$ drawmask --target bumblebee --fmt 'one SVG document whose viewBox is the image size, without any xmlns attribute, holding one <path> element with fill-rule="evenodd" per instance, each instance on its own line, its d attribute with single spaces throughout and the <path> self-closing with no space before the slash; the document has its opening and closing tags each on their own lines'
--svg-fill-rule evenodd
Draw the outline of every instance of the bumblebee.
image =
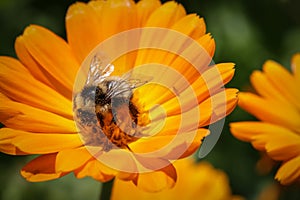
<svg viewBox="0 0 300 200">
<path fill-rule="evenodd" d="M 134 89 L 147 83 L 148 80 L 136 79 L 127 74 L 122 76 L 110 76 L 114 70 L 114 66 L 112 64 L 104 65 L 99 55 L 95 55 L 91 61 L 87 79 L 83 89 L 73 97 L 73 105 L 74 117 L 81 134 L 86 145 L 98 146 L 101 145 L 106 152 L 113 148 L 125 148 L 129 149 L 128 144 L 138 139 L 140 136 L 137 126 L 140 112 L 136 106 L 132 101 L 133 93 Z"/>
</svg>

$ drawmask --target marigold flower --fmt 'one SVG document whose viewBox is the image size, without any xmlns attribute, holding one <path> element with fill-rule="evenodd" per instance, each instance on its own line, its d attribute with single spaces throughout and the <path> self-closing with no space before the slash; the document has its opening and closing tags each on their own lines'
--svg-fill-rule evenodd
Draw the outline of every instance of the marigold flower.
<svg viewBox="0 0 300 200">
<path fill-rule="evenodd" d="M 179 199 L 190 200 L 194 199 L 211 200 L 211 199 L 218 200 L 230 200 L 228 199 L 237 200 L 242 200 L 242 196 L 232 195 L 230 187 L 228 178 L 224 172 L 220 170 L 216 169 L 210 164 L 206 162 L 196 162 L 190 156 L 189 158 L 181 159 L 174 162 L 174 165 L 178 174 L 178 179 L 176 185 L 172 189 L 166 190 L 156 193 L 151 193 L 143 191 L 134 186 L 132 183 L 120 180 L 115 180 L 113 187 L 111 200 L 125 199 L 123 200 L 132 199 L 146 200 L 151 199 L 161 200 L 172 199 Z"/>
<path fill-rule="evenodd" d="M 292 74 L 281 65 L 273 61 L 267 61 L 263 66 L 263 71 L 254 71 L 251 77 L 251 82 L 258 94 L 254 94 L 247 92 L 243 92 L 239 93 L 239 106 L 256 117 L 256 118 L 262 121 L 236 122 L 231 124 L 231 131 L 234 136 L 243 141 L 251 142 L 254 148 L 260 151 L 265 151 L 269 157 L 276 161 L 281 161 L 282 163 L 275 177 L 283 185 L 289 184 L 299 179 L 300 175 L 300 113 L 300 95 L 299 91 L 300 83 L 300 54 L 295 54 L 292 59 Z"/>
<path fill-rule="evenodd" d="M 100 0 L 87 3 L 76 3 L 69 8 L 66 17 L 67 42 L 46 28 L 35 25 L 28 26 L 22 35 L 16 39 L 15 48 L 18 59 L 4 56 L 0 57 L 0 93 L 0 121 L 6 126 L 0 130 L 0 151 L 13 155 L 26 155 L 33 154 L 40 155 L 21 168 L 21 175 L 32 182 L 52 180 L 73 172 L 77 178 L 90 177 L 103 182 L 110 180 L 115 177 L 131 181 L 139 187 L 148 191 L 157 191 L 174 186 L 177 176 L 171 161 L 191 155 L 200 146 L 202 139 L 210 133 L 205 127 L 223 118 L 233 110 L 237 102 L 236 89 L 224 89 L 223 85 L 230 81 L 234 73 L 233 63 L 211 64 L 215 48 L 214 40 L 206 32 L 204 20 L 193 14 L 187 14 L 182 6 L 173 1 L 162 4 L 157 0 L 142 0 L 137 3 L 131 0 Z M 158 45 L 162 44 L 169 49 L 136 49 L 114 58 L 108 66 L 114 66 L 111 76 L 119 77 L 131 70 L 147 69 L 153 80 L 166 80 L 170 88 L 154 83 L 145 84 L 135 89 L 130 100 L 131 111 L 118 123 L 112 110 L 99 117 L 93 118 L 78 107 L 78 94 L 82 97 L 96 91 L 91 90 L 83 91 L 84 83 L 89 82 L 84 70 L 96 66 L 105 67 L 101 61 L 91 62 L 95 56 L 94 51 L 113 39 L 132 33 L 131 31 L 142 32 L 139 44 Z M 108 46 L 113 54 L 128 44 L 135 44 L 135 40 L 127 40 L 119 42 Z M 88 127 L 90 131 L 80 126 L 79 120 L 92 124 L 96 118 L 97 127 Z M 107 138 L 92 133 L 100 130 Z M 96 112 L 102 112 L 104 108 L 95 106 Z M 148 63 L 153 63 L 147 68 L 137 68 Z M 175 72 L 180 76 L 171 76 L 166 72 Z M 204 52 L 193 51 L 200 46 Z M 161 30 L 169 35 L 157 35 Z M 156 184 L 149 186 L 149 181 L 156 181 Z M 196 61 L 196 67 L 187 61 Z M 122 131 L 129 129 L 133 134 Z M 94 98 L 89 96 L 86 102 Z M 201 113 L 193 114 L 200 109 Z M 73 109 L 78 115 L 74 116 Z M 182 34 L 185 39 L 181 40 Z"/>
</svg>

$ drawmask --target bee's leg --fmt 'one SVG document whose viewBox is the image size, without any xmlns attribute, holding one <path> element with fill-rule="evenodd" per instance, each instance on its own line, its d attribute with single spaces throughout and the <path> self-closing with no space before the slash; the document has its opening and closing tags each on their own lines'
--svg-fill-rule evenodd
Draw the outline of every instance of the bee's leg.
<svg viewBox="0 0 300 200">
<path fill-rule="evenodd" d="M 111 122 L 111 124 L 117 124 L 117 113 L 114 112 L 113 114 L 112 112 L 113 116 Z"/>
<path fill-rule="evenodd" d="M 127 144 L 126 147 L 129 151 L 133 152 L 129 146 Z"/>
<path fill-rule="evenodd" d="M 120 130 L 117 128 L 116 128 L 112 130 L 111 141 L 116 141 L 120 140 L 121 136 L 120 134 Z"/>
<path fill-rule="evenodd" d="M 111 141 L 107 140 L 105 144 L 104 142 L 103 149 L 103 150 L 107 152 L 111 150 L 113 146 L 112 145 Z"/>
<path fill-rule="evenodd" d="M 104 116 L 99 112 L 96 112 L 96 115 L 101 127 L 105 126 L 104 125 L 104 121 L 102 120 L 104 120 Z"/>
<path fill-rule="evenodd" d="M 129 109 L 131 114 L 132 120 L 133 118 L 134 123 L 132 123 L 134 128 L 135 128 L 138 122 L 137 121 L 139 112 L 138 111 L 138 110 L 134 104 L 130 101 L 129 104 Z"/>
</svg>

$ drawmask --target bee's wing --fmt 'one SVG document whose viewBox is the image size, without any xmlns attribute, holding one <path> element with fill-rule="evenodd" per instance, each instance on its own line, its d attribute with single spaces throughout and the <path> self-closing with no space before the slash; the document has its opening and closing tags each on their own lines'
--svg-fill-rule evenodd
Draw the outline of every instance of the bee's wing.
<svg viewBox="0 0 300 200">
<path fill-rule="evenodd" d="M 114 65 L 110 64 L 105 64 L 103 61 L 103 59 L 101 59 L 99 54 L 96 54 L 92 59 L 90 65 L 89 71 L 88 73 L 88 77 L 86 81 L 86 84 L 97 84 L 101 82 L 107 77 L 114 71 Z"/>
<path fill-rule="evenodd" d="M 126 74 L 121 77 L 120 77 L 119 81 L 112 82 L 108 90 L 109 92 L 106 94 L 108 98 L 110 98 L 118 96 L 123 94 L 129 92 L 129 95 L 132 91 L 132 90 L 145 84 L 149 82 L 152 78 L 148 77 L 150 76 L 145 76 L 138 74 L 134 75 L 126 73 Z"/>
<path fill-rule="evenodd" d="M 124 80 L 125 80 L 128 85 L 129 85 L 131 89 L 134 89 L 139 87 L 151 81 L 152 79 L 152 77 L 141 74 L 134 73 L 134 74 L 127 73 L 125 74 L 120 78 Z"/>
</svg>

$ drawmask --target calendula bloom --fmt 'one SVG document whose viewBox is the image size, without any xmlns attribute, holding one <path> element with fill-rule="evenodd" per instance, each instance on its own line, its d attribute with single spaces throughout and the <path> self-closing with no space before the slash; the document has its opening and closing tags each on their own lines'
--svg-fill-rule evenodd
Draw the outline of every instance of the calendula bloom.
<svg viewBox="0 0 300 200">
<path fill-rule="evenodd" d="M 132 182 L 139 187 L 148 191 L 157 191 L 174 186 L 177 178 L 176 170 L 170 161 L 192 155 L 200 145 L 202 140 L 210 132 L 205 127 L 223 118 L 233 110 L 237 102 L 236 89 L 224 89 L 223 85 L 230 81 L 234 73 L 233 63 L 210 65 L 215 48 L 214 40 L 206 32 L 204 20 L 195 14 L 187 14 L 182 6 L 173 1 L 162 4 L 157 0 L 142 0 L 137 3 L 131 0 L 100 0 L 87 3 L 76 3 L 69 8 L 66 17 L 67 42 L 49 30 L 37 25 L 29 25 L 21 36 L 16 39 L 15 48 L 18 59 L 4 56 L 0 57 L 1 102 L 0 106 L 1 122 L 6 126 L 0 130 L 0 151 L 13 155 L 27 155 L 31 154 L 39 155 L 22 168 L 21 175 L 29 181 L 35 182 L 56 179 L 72 172 L 77 178 L 90 177 L 103 182 L 110 180 L 115 177 Z M 126 116 L 123 120 L 115 119 L 109 104 L 101 107 L 101 102 L 107 99 L 101 97 L 98 85 L 92 91 L 90 86 L 84 90 L 85 83 L 90 84 L 95 77 L 101 79 L 101 84 L 106 83 L 103 78 L 111 74 L 115 80 L 131 70 L 139 71 L 139 67 L 149 63 L 153 64 L 147 67 L 150 82 L 143 82 L 136 79 L 120 84 L 136 89 L 130 99 L 130 116 L 122 104 L 118 110 L 124 111 Z M 99 54 L 93 52 L 114 39 L 123 36 L 124 30 L 127 37 L 131 29 L 140 33 L 142 49 L 134 49 L 116 57 L 105 65 Z M 78 105 L 86 106 L 96 93 L 95 119 Z M 117 52 L 128 44 L 136 44 L 134 40 L 123 40 L 108 47 L 111 52 Z M 167 80 L 170 88 L 157 84 L 152 80 Z M 97 75 L 91 79 L 85 72 L 86 66 L 90 74 Z M 97 133 L 100 128 L 104 133 L 105 139 Z M 153 49 L 161 44 L 165 45 L 163 49 Z M 195 51 L 199 46 L 203 48 L 203 52 Z M 93 71 L 102 69 L 103 74 Z M 89 125 L 97 122 L 97 127 Z M 170 77 L 169 72 L 177 75 Z M 118 90 L 116 94 L 125 94 Z M 181 40 L 182 34 L 187 39 Z M 156 182 L 150 186 L 148 182 Z M 128 134 L 125 130 L 130 129 Z"/>
<path fill-rule="evenodd" d="M 111 200 L 117 200 L 121 199 L 126 200 L 132 199 L 147 200 L 151 199 L 160 200 L 178 199 L 189 200 L 197 199 L 206 200 L 229 200 L 229 199 L 233 200 L 244 199 L 240 196 L 232 195 L 230 187 L 228 178 L 224 172 L 220 170 L 216 169 L 210 164 L 206 162 L 195 162 L 191 157 L 175 161 L 174 164 L 178 174 L 178 179 L 176 185 L 172 189 L 166 190 L 156 193 L 151 193 L 143 191 L 134 186 L 132 183 L 120 180 L 115 180 L 113 187 L 112 193 Z"/>
<path fill-rule="evenodd" d="M 300 83 L 300 54 L 295 54 L 292 59 L 292 74 L 281 65 L 273 61 L 267 61 L 263 66 L 263 71 L 254 71 L 251 77 L 251 82 L 258 94 L 243 92 L 239 93 L 239 106 L 256 117 L 259 121 L 238 122 L 230 124 L 232 134 L 239 139 L 244 141 L 251 142 L 255 149 L 266 152 L 269 157 L 276 161 L 281 161 L 282 163 L 276 174 L 275 178 L 282 184 L 289 184 L 300 179 L 300 174 L 300 95 L 299 91 Z"/>
</svg>

